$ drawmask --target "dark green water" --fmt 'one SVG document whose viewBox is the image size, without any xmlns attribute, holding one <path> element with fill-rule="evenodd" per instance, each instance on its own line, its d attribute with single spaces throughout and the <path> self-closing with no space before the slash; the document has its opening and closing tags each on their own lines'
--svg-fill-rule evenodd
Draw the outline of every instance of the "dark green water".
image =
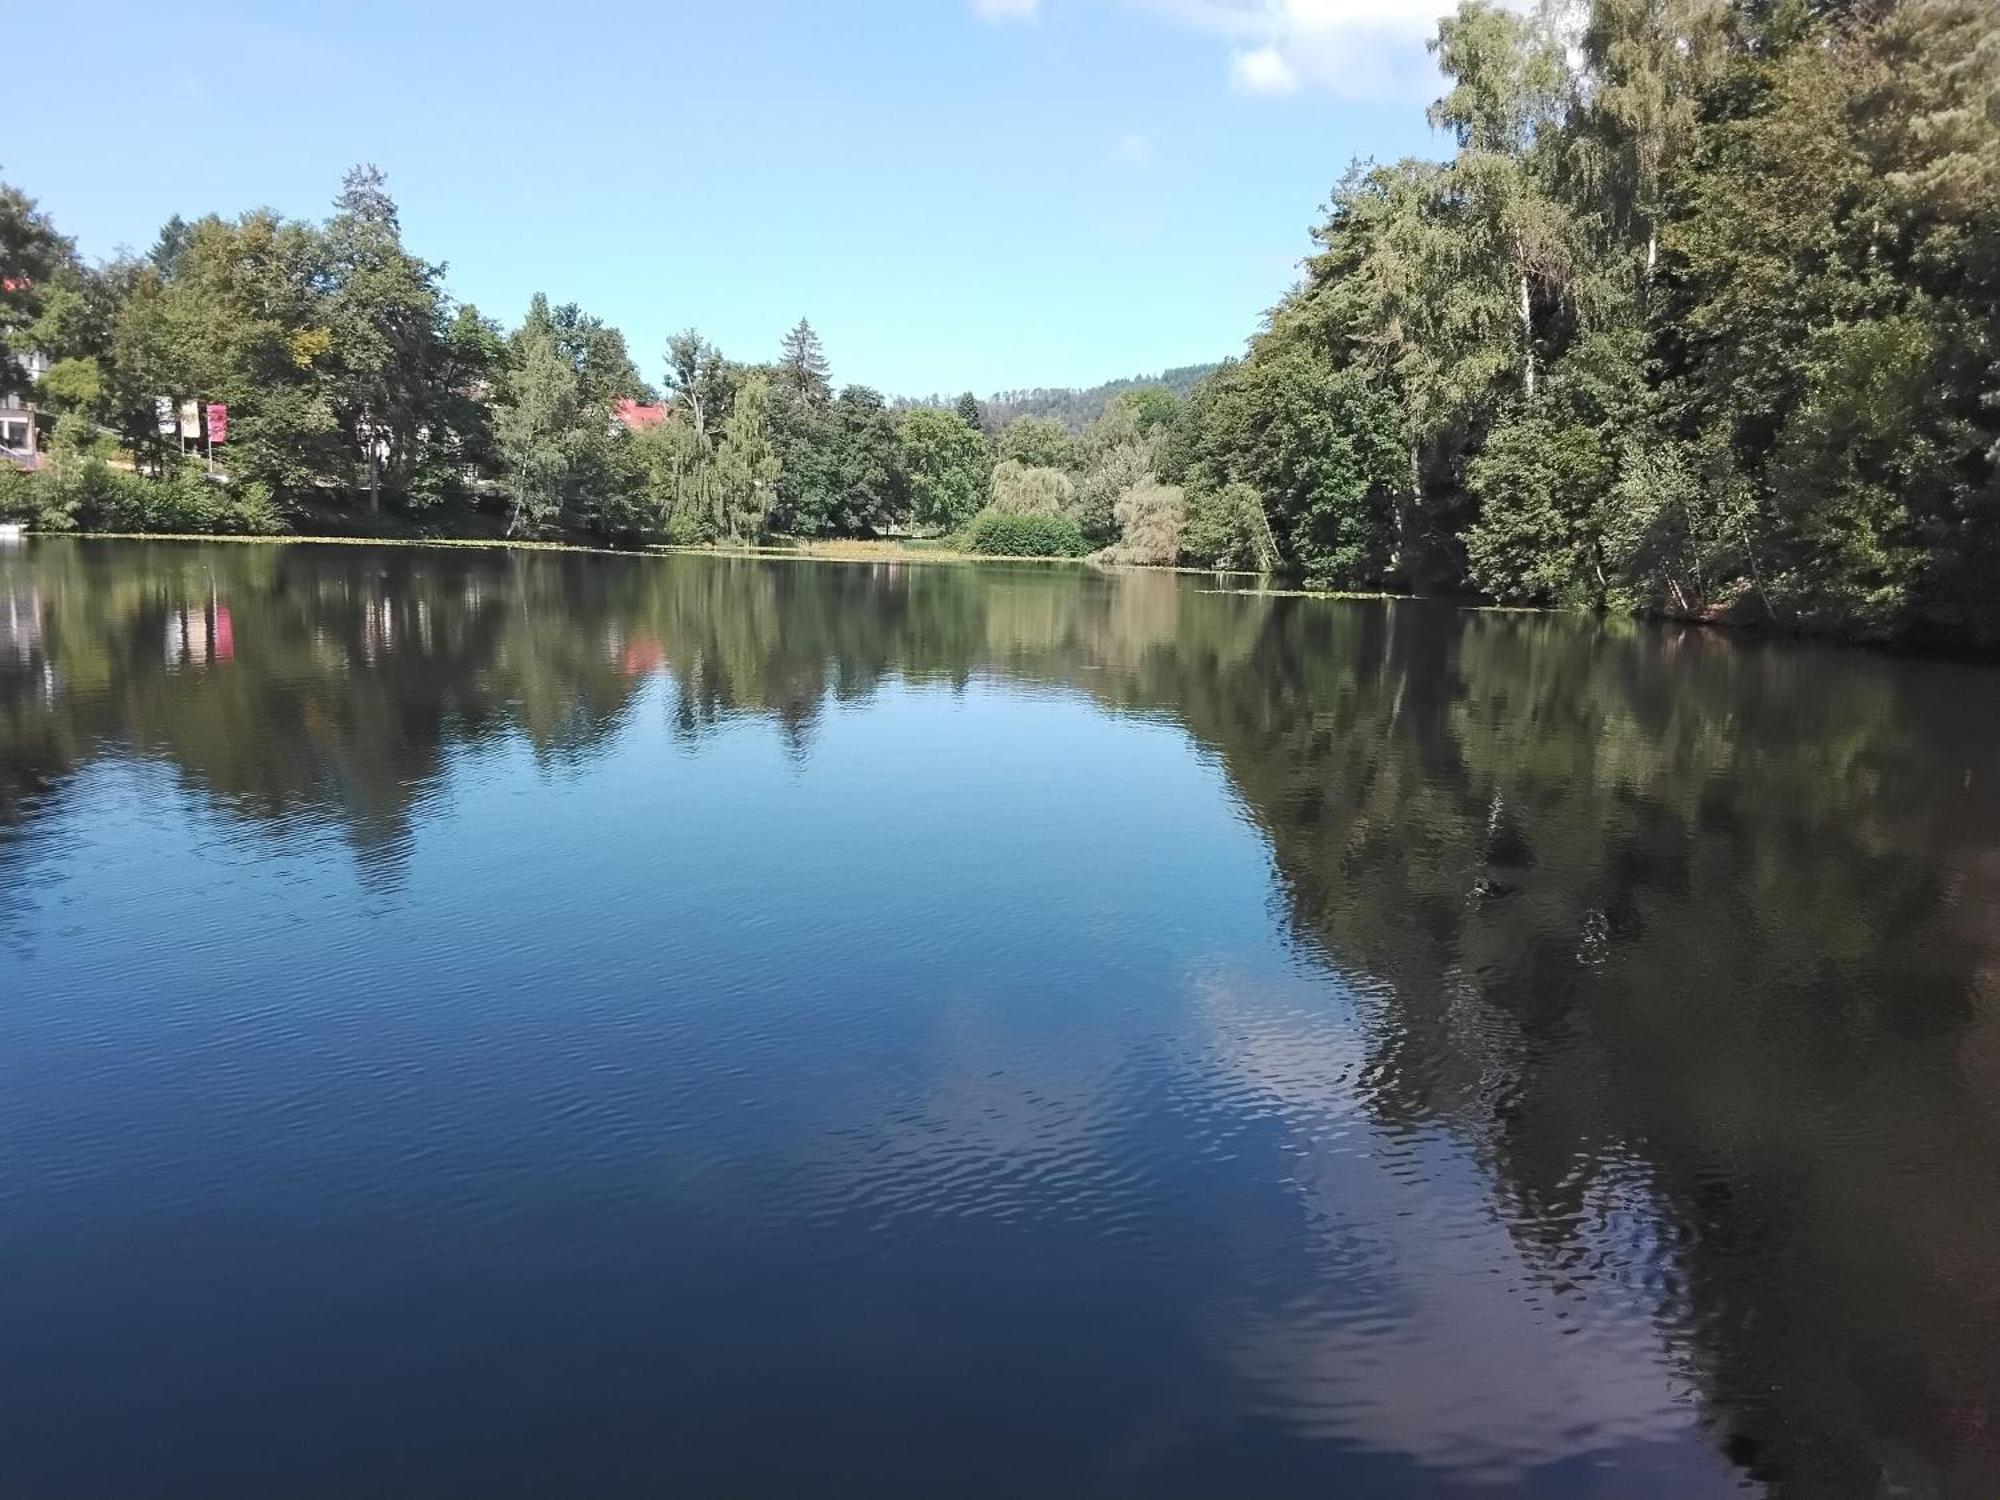
<svg viewBox="0 0 2000 1500">
<path fill-rule="evenodd" d="M 33 543 L 0 556 L 0 1489 L 22 1497 L 719 1496 L 1993 1495 L 2000 1470 L 2000 672 L 1581 619 L 1224 595 L 1170 576 L 348 548 Z"/>
</svg>

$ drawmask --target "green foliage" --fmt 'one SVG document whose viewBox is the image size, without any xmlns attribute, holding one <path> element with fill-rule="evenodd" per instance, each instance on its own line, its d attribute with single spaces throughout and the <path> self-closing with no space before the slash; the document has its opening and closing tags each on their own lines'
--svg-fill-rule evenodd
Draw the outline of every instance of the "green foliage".
<svg viewBox="0 0 2000 1500">
<path fill-rule="evenodd" d="M 1634 441 L 1620 455 L 1618 478 L 1600 511 L 1603 549 L 1611 576 L 1609 599 L 1623 609 L 1664 609 L 1681 616 L 1695 616 L 1730 608 L 1751 592 L 1757 568 L 1749 543 L 1756 514 L 1751 491 L 1725 446 L 1711 437 L 1700 443 Z"/>
<path fill-rule="evenodd" d="M 504 469 L 503 484 L 510 503 L 508 530 L 513 535 L 537 535 L 551 528 L 579 498 L 594 436 L 577 366 L 560 348 L 545 298 L 537 295 L 526 322 L 515 338 L 510 369 L 499 405 L 495 432 Z"/>
<path fill-rule="evenodd" d="M 104 395 L 104 378 L 97 361 L 89 358 L 70 357 L 55 361 L 42 377 L 39 393 L 41 400 L 57 410 L 92 410 L 98 405 Z"/>
<path fill-rule="evenodd" d="M 34 475 L 20 475 L 0 488 L 0 513 L 21 516 L 39 530 L 192 534 L 272 534 L 284 529 L 267 489 L 258 484 L 220 482 L 196 462 L 173 467 L 160 478 L 112 468 L 101 456 L 89 452 L 66 455 Z"/>
<path fill-rule="evenodd" d="M 1083 467 L 1083 477 L 1067 507 L 1090 543 L 1102 547 L 1120 538 L 1122 528 L 1115 508 L 1131 488 L 1154 479 L 1161 440 L 1157 433 L 1149 435 L 1143 424 L 1140 406 L 1133 400 L 1121 399 L 1110 404 L 1078 439 L 1073 450 Z"/>
<path fill-rule="evenodd" d="M 1139 432 L 1147 435 L 1172 426 L 1179 415 L 1181 403 L 1172 390 L 1162 386 L 1151 386 L 1127 393 L 1120 398 L 1120 403 L 1130 408 L 1134 415 Z"/>
<path fill-rule="evenodd" d="M 1095 456 L 1066 506 L 1085 536 L 1094 546 L 1103 546 L 1115 540 L 1121 532 L 1116 508 L 1122 496 L 1136 485 L 1152 481 L 1155 469 L 1149 449 L 1133 441 L 1106 447 Z"/>
<path fill-rule="evenodd" d="M 1257 490 L 1285 560 L 1310 577 L 1347 585 L 1374 583 L 1387 571 L 1396 545 L 1395 489 L 1406 480 L 1401 424 L 1392 398 L 1354 372 L 1332 369 L 1300 352 L 1284 352 L 1233 367 L 1220 382 L 1208 415 L 1207 455 L 1198 472 L 1213 489 L 1238 480 Z"/>
<path fill-rule="evenodd" d="M 963 525 L 980 507 L 987 489 L 989 459 L 986 441 L 975 425 L 968 425 L 961 413 L 916 408 L 903 412 L 898 419 L 899 462 L 907 478 L 912 518 L 919 525 L 949 532 Z"/>
<path fill-rule="evenodd" d="M 1455 145 L 1448 160 L 1355 167 L 1337 188 L 1305 280 L 1274 312 L 1248 356 L 1193 391 L 1158 449 L 1157 473 L 1189 487 L 1188 555 L 1249 563 L 1258 546 L 1237 482 L 1250 486 L 1287 567 L 1340 582 L 1480 587 L 1500 598 L 1773 621 L 1860 634 L 2000 642 L 2000 47 L 2000 13 L 1976 0 L 1928 0 L 1883 7 L 1760 6 L 1745 0 L 1589 0 L 1579 32 L 1475 0 L 1440 23 L 1434 48 L 1448 85 L 1430 116 Z"/>
<path fill-rule="evenodd" d="M 1074 465 L 1075 451 L 1068 430 L 1057 420 L 1034 417 L 1023 417 L 1014 421 L 1000 433 L 997 450 L 999 458 L 1030 468 L 1065 470 Z"/>
<path fill-rule="evenodd" d="M 1076 486 L 1059 468 L 1031 467 L 1017 460 L 1005 459 L 996 466 L 991 476 L 988 505 L 990 510 L 1011 514 L 1044 516 L 1067 515 L 1074 511 Z"/>
<path fill-rule="evenodd" d="M 1514 412 L 1491 433 L 1481 454 L 1469 466 L 1468 487 L 1481 503 L 1480 519 L 1465 536 L 1470 577 L 1485 591 L 1503 599 L 1582 606 L 1601 606 L 1608 590 L 1598 509 L 1609 493 L 1613 461 L 1589 428 L 1539 408 Z"/>
<path fill-rule="evenodd" d="M 967 550 L 985 555 L 1036 557 L 1077 557 L 1089 552 L 1089 546 L 1075 522 L 1064 515 L 1047 513 L 1029 514 L 988 509 L 977 514 L 964 536 Z"/>
<path fill-rule="evenodd" d="M 821 341 L 809 322 L 803 317 L 782 340 L 778 375 L 789 394 L 808 405 L 821 406 L 828 404 L 832 398 L 828 361 Z"/>
<path fill-rule="evenodd" d="M 1187 511 L 1185 495 L 1179 487 L 1163 485 L 1148 477 L 1132 485 L 1119 497 L 1114 507 L 1119 540 L 1104 553 L 1108 561 L 1157 566 L 1173 566 L 1180 558 Z"/>
<path fill-rule="evenodd" d="M 1080 432 L 1113 402 L 1156 391 L 1177 401 L 1183 400 L 1217 368 L 1213 363 L 1170 368 L 1158 374 L 1117 379 L 1089 388 L 1036 388 L 996 392 L 983 403 L 983 428 L 1000 432 L 1022 416 L 1052 420 L 1070 432 Z M 951 404 L 948 398 L 928 397 L 908 403 L 917 406 L 942 407 Z"/>
<path fill-rule="evenodd" d="M 60 269 L 74 262 L 74 245 L 56 233 L 53 224 L 32 199 L 12 187 L 0 182 L 0 390 L 19 389 L 22 376 L 17 357 L 35 344 L 12 348 L 18 330 L 25 329 L 41 316 L 48 286 Z"/>
<path fill-rule="evenodd" d="M 735 366 L 691 330 L 668 346 L 665 423 L 617 404 L 654 399 L 616 328 L 540 297 L 512 336 L 447 299 L 439 267 L 410 253 L 381 173 L 359 167 L 321 225 L 260 213 L 168 223 L 149 255 L 88 267 L 27 197 L 0 187 L 0 362 L 30 346 L 54 361 L 37 394 L 49 409 L 101 430 L 174 489 L 183 442 L 158 431 L 156 401 L 228 403 L 227 495 L 270 492 L 279 511 L 504 507 L 514 531 L 616 539 L 871 535 L 906 525 L 957 528 L 974 509 L 1066 522 L 1092 547 L 1286 571 L 1343 585 L 1484 590 L 1497 597 L 2000 646 L 2000 16 L 1989 0 L 1814 4 L 1737 0 L 1585 0 L 1575 17 L 1465 0 L 1435 33 L 1445 88 L 1430 117 L 1450 142 L 1443 160 L 1354 165 L 1335 187 L 1300 284 L 1276 306 L 1243 361 L 1099 387 L 923 402 L 893 418 L 873 391 L 835 391 L 819 336 L 801 319 L 767 367 Z M 43 510 L 75 525 L 143 506 L 73 497 L 119 485 L 74 441 Z"/>
<path fill-rule="evenodd" d="M 1186 518 L 1181 537 L 1182 552 L 1189 561 L 1218 568 L 1267 572 L 1276 567 L 1280 560 L 1257 491 L 1246 483 L 1234 482 L 1215 489 L 1193 491 L 1186 498 Z"/>
<path fill-rule="evenodd" d="M 902 522 L 908 516 L 908 494 L 896 424 L 879 392 L 865 387 L 845 387 L 834 405 L 832 473 L 838 505 L 833 515 L 834 529 L 843 535 L 870 535 Z"/>
<path fill-rule="evenodd" d="M 716 525 L 721 536 L 738 541 L 760 538 L 767 531 L 781 465 L 772 429 L 770 380 L 759 374 L 750 376 L 735 393 L 716 454 Z"/>
<path fill-rule="evenodd" d="M 1580 342 L 1535 401 L 1512 406 L 1488 435 L 1483 450 L 1467 465 L 1466 488 L 1479 505 L 1477 521 L 1464 533 L 1469 577 L 1482 589 L 1500 599 L 1602 608 L 1612 597 L 1614 573 L 1605 535 L 1612 525 L 1620 459 L 1633 450 L 1633 435 L 1641 428 L 1649 404 L 1633 339 L 1624 335 L 1597 335 Z"/>
</svg>

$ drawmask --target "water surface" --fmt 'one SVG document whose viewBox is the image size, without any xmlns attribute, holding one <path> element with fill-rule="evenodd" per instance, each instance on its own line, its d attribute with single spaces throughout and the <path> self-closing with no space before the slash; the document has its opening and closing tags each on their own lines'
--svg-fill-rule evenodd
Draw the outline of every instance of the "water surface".
<svg viewBox="0 0 2000 1500">
<path fill-rule="evenodd" d="M 57 1497 L 643 1496 L 1991 1495 L 2000 1468 L 2000 673 L 1587 619 L 1242 596 L 1162 575 L 350 548 L 35 542 L 0 560 L 0 1494 Z"/>
</svg>

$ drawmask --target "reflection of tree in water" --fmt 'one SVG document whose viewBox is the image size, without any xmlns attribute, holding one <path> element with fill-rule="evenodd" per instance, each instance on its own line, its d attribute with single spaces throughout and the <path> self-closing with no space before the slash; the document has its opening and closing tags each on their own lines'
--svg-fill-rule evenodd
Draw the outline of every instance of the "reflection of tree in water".
<svg viewBox="0 0 2000 1500">
<path fill-rule="evenodd" d="M 1980 954 L 1943 886 L 1956 870 L 1983 869 L 1999 810 L 1977 777 L 1996 728 L 1980 675 L 1958 669 L 1538 617 L 1278 605 L 1245 666 L 1144 684 L 1218 751 L 1271 842 L 1299 937 L 1346 965 L 1393 982 L 1395 1000 L 1372 1039 L 1366 1094 L 1384 1121 L 1447 1121 L 1487 1159 L 1511 1229 L 1552 1272 L 1586 1280 L 1601 1188 L 1635 1158 L 1646 1163 L 1669 1259 L 1661 1292 L 1731 1454 L 1803 1494 L 1872 1492 L 1905 1464 L 1952 1476 L 1947 1489 L 1990 1484 L 2000 1469 L 1989 1399 L 2000 1387 L 2000 1210 L 1993 1115 L 1959 1070 Z"/>
<path fill-rule="evenodd" d="M 1978 671 L 1573 619 L 1223 595 L 1169 576 L 354 548 L 181 548 L 38 543 L 0 564 L 0 877 L 71 776 L 102 754 L 156 756 L 217 803 L 280 830 L 299 818 L 334 822 L 386 879 L 451 756 L 518 744 L 550 768 L 585 763 L 630 722 L 657 678 L 672 729 L 692 738 L 747 715 L 774 725 L 801 756 L 826 703 L 864 700 L 890 678 L 962 686 L 982 672 L 1178 721 L 1218 760 L 1270 846 L 1296 941 L 1345 970 L 1384 981 L 1362 1041 L 1361 1101 L 1385 1127 L 1444 1126 L 1477 1153 L 1519 1251 L 1559 1289 L 1605 1273 L 1591 1234 L 1639 1174 L 1654 1227 L 1652 1304 L 1731 1455 L 1797 1494 L 1867 1492 L 1913 1474 L 1944 1492 L 1977 1491 L 2000 1474 L 2000 1185 L 1992 1181 L 2000 1059 L 2000 809 L 1984 776 L 2000 713 Z M 206 605 L 203 655 L 169 662 L 170 613 Z M 229 607 L 232 654 L 217 660 L 214 608 Z"/>
</svg>

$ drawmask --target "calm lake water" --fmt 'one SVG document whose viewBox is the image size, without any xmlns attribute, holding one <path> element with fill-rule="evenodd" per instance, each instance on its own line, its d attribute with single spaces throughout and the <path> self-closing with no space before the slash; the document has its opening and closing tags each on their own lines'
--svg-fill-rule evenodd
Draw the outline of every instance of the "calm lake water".
<svg viewBox="0 0 2000 1500">
<path fill-rule="evenodd" d="M 742 1496 L 1991 1496 L 2000 1485 L 2000 672 L 1613 621 L 1234 595 L 1171 576 L 341 547 L 34 542 L 0 556 L 0 1490 L 21 1497 Z"/>
</svg>

